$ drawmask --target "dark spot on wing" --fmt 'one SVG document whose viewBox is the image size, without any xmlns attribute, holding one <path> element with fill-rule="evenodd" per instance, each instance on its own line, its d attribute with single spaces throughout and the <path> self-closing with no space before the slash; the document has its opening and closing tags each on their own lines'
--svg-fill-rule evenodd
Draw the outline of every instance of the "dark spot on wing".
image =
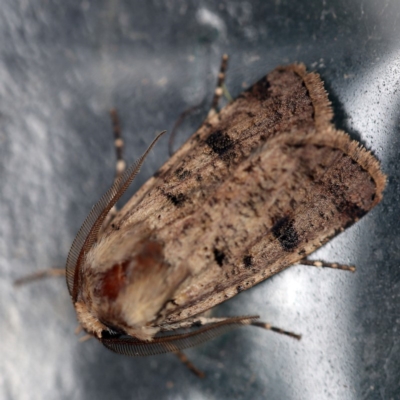
<svg viewBox="0 0 400 400">
<path fill-rule="evenodd" d="M 358 206 L 358 205 L 348 201 L 344 201 L 337 204 L 336 203 L 336 208 L 340 214 L 345 214 L 353 221 L 355 221 L 359 219 L 366 214 L 366 210 Z"/>
<path fill-rule="evenodd" d="M 299 238 L 294 226 L 293 220 L 289 219 L 289 217 L 283 217 L 276 222 L 272 229 L 272 233 L 278 240 L 285 251 L 291 251 L 296 248 L 299 243 Z"/>
<path fill-rule="evenodd" d="M 205 142 L 212 150 L 213 151 L 220 156 L 222 156 L 225 154 L 234 147 L 234 143 L 232 139 L 230 138 L 228 134 L 224 133 L 220 130 L 211 133 L 208 137 Z"/>
<path fill-rule="evenodd" d="M 250 173 L 253 171 L 254 167 L 254 166 L 255 165 L 251 164 L 245 168 L 244 171 Z"/>
<path fill-rule="evenodd" d="M 185 168 L 179 167 L 175 172 L 175 174 L 179 180 L 184 180 L 190 176 L 191 174 L 192 173 L 188 170 L 183 169 Z"/>
<path fill-rule="evenodd" d="M 249 255 L 245 255 L 243 258 L 243 263 L 245 268 L 250 268 L 253 264 L 253 257 Z"/>
<path fill-rule="evenodd" d="M 343 215 L 343 214 L 347 215 L 349 219 L 353 221 L 357 220 L 366 214 L 367 210 L 364 209 L 358 205 L 354 203 L 343 198 L 345 192 L 344 188 L 337 184 L 330 184 L 329 190 L 333 196 L 333 201 L 338 212 Z M 366 188 L 363 192 L 367 192 Z"/>
<path fill-rule="evenodd" d="M 215 260 L 220 267 L 222 267 L 223 263 L 223 262 L 225 258 L 226 257 L 224 252 L 216 248 L 215 247 L 213 251 Z"/>
<path fill-rule="evenodd" d="M 187 197 L 182 193 L 173 194 L 171 193 L 164 193 L 167 198 L 177 207 L 181 207 L 187 199 Z"/>
<path fill-rule="evenodd" d="M 238 293 L 242 292 L 245 288 L 242 286 L 240 285 L 236 287 L 237 291 L 237 293 Z"/>
</svg>

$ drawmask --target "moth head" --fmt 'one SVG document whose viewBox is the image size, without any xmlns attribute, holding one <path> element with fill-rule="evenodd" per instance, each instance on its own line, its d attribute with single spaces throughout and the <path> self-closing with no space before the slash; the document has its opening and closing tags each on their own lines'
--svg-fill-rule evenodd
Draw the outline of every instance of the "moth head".
<svg viewBox="0 0 400 400">
<path fill-rule="evenodd" d="M 164 259 L 164 248 L 163 244 L 150 238 L 144 239 L 135 228 L 127 232 L 120 232 L 103 239 L 88 253 L 82 268 L 83 275 L 79 299 L 87 305 L 93 315 L 107 326 L 115 328 L 136 337 L 141 336 L 140 332 L 148 329 L 162 307 L 169 299 L 175 289 L 182 279 L 182 273 L 174 273 L 175 269 L 170 266 Z"/>
</svg>

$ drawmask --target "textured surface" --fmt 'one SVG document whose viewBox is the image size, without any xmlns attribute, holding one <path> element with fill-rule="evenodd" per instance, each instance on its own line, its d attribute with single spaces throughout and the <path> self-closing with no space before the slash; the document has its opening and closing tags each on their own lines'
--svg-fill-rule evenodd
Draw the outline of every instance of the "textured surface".
<svg viewBox="0 0 400 400">
<path fill-rule="evenodd" d="M 396 0 L 372 1 L 287 1 L 167 1 L 109 1 L 70 3 L 58 1 L 34 2 L 3 0 L 0 12 L 0 137 L 1 221 L 0 316 L 3 329 L 0 347 L 0 397 L 7 399 L 80 399 L 95 398 L 228 399 L 232 398 L 305 399 L 397 399 L 400 395 L 399 327 L 400 311 L 400 227 L 398 223 L 400 142 L 399 137 L 399 83 L 400 3 Z M 246 327 L 188 352 L 189 357 L 208 374 L 204 381 L 193 376 L 171 355 L 139 359 L 124 358 L 107 351 L 94 340 L 80 345 L 73 333 L 77 321 L 64 281 L 44 281 L 15 291 L 10 282 L 23 274 L 48 266 L 63 265 L 72 240 L 90 208 L 112 182 L 114 162 L 111 126 L 107 112 L 112 105 L 118 107 L 121 116 L 129 161 L 139 156 L 157 131 L 171 128 L 180 111 L 205 99 L 210 103 L 222 52 L 231 54 L 227 85 L 234 96 L 278 65 L 300 61 L 321 74 L 334 104 L 335 123 L 375 152 L 389 178 L 383 202 L 359 222 L 319 251 L 314 257 L 358 265 L 356 274 L 295 266 L 221 306 L 218 314 L 258 314 L 274 324 L 303 334 L 302 342 Z M 136 190 L 168 158 L 166 141 L 153 150 L 132 190 Z M 178 135 L 178 142 L 195 130 L 207 111 L 205 104 L 202 112 L 187 121 Z"/>
<path fill-rule="evenodd" d="M 96 218 L 88 217 L 79 234 L 88 244 L 74 242 L 71 252 L 76 254 L 75 262 L 67 263 L 74 278 L 72 293 L 73 302 L 79 302 L 78 320 L 86 331 L 100 338 L 107 325 L 140 339 L 151 339 L 157 331 L 149 327 L 178 322 L 199 314 L 249 288 L 302 259 L 359 219 L 381 200 L 386 179 L 380 170 L 378 161 L 358 143 L 333 127 L 328 117 L 332 116 L 331 108 L 320 78 L 314 73 L 307 74 L 303 64 L 277 68 L 243 93 L 217 115 L 208 118 L 183 146 L 135 194 L 98 237 L 95 227 L 100 225 L 111 208 L 126 190 L 133 174 L 129 169 L 123 174 L 129 182 L 116 184 L 94 207 Z"/>
</svg>

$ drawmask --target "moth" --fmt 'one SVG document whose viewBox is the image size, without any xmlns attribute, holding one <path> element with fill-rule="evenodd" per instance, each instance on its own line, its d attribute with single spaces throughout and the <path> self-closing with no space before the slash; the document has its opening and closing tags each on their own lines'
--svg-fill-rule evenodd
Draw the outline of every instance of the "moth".
<svg viewBox="0 0 400 400">
<path fill-rule="evenodd" d="M 137 192 L 120 211 L 114 212 L 114 206 L 129 186 L 156 140 L 136 163 L 124 171 L 121 163 L 116 181 L 93 208 L 73 242 L 66 264 L 66 280 L 79 323 L 86 332 L 114 352 L 131 356 L 140 356 L 179 351 L 210 339 L 240 325 L 250 325 L 279 330 L 257 320 L 258 316 L 238 316 L 222 318 L 208 318 L 206 311 L 296 263 L 323 265 L 304 258 L 359 219 L 381 201 L 385 183 L 385 177 L 376 158 L 358 143 L 332 125 L 332 109 L 319 75 L 307 72 L 303 63 L 278 67 L 241 94 L 219 112 L 215 112 L 226 67 L 225 56 L 213 105 L 213 110 L 197 131 Z M 122 147 L 122 140 L 117 136 L 116 145 Z M 338 264 L 324 264 L 333 267 Z"/>
</svg>

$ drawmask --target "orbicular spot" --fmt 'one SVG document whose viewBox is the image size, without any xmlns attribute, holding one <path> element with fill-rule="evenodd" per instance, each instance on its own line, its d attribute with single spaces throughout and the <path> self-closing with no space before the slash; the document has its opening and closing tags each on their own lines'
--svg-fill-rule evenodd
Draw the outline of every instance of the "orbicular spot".
<svg viewBox="0 0 400 400">
<path fill-rule="evenodd" d="M 272 229 L 273 235 L 279 240 L 280 244 L 285 251 L 291 251 L 297 247 L 299 243 L 299 238 L 297 233 L 294 227 L 294 221 L 288 217 L 283 217 L 276 222 Z"/>
<path fill-rule="evenodd" d="M 212 150 L 214 152 L 220 156 L 222 156 L 234 147 L 234 143 L 233 141 L 229 136 L 229 135 L 219 130 L 220 131 L 213 132 L 209 135 L 205 142 Z"/>
<path fill-rule="evenodd" d="M 187 199 L 187 197 L 182 193 L 173 194 L 171 193 L 165 193 L 165 196 L 177 207 L 181 207 Z"/>
<path fill-rule="evenodd" d="M 253 257 L 249 255 L 245 255 L 243 258 L 243 263 L 245 268 L 251 268 L 251 267 L 253 264 Z"/>
<path fill-rule="evenodd" d="M 192 173 L 188 170 L 183 169 L 185 168 L 179 167 L 175 172 L 175 174 L 179 180 L 184 180 L 190 176 L 191 174 Z"/>
<path fill-rule="evenodd" d="M 214 258 L 217 263 L 221 268 L 223 264 L 223 262 L 226 256 L 224 252 L 216 248 L 215 247 L 213 251 L 214 255 Z"/>
</svg>

